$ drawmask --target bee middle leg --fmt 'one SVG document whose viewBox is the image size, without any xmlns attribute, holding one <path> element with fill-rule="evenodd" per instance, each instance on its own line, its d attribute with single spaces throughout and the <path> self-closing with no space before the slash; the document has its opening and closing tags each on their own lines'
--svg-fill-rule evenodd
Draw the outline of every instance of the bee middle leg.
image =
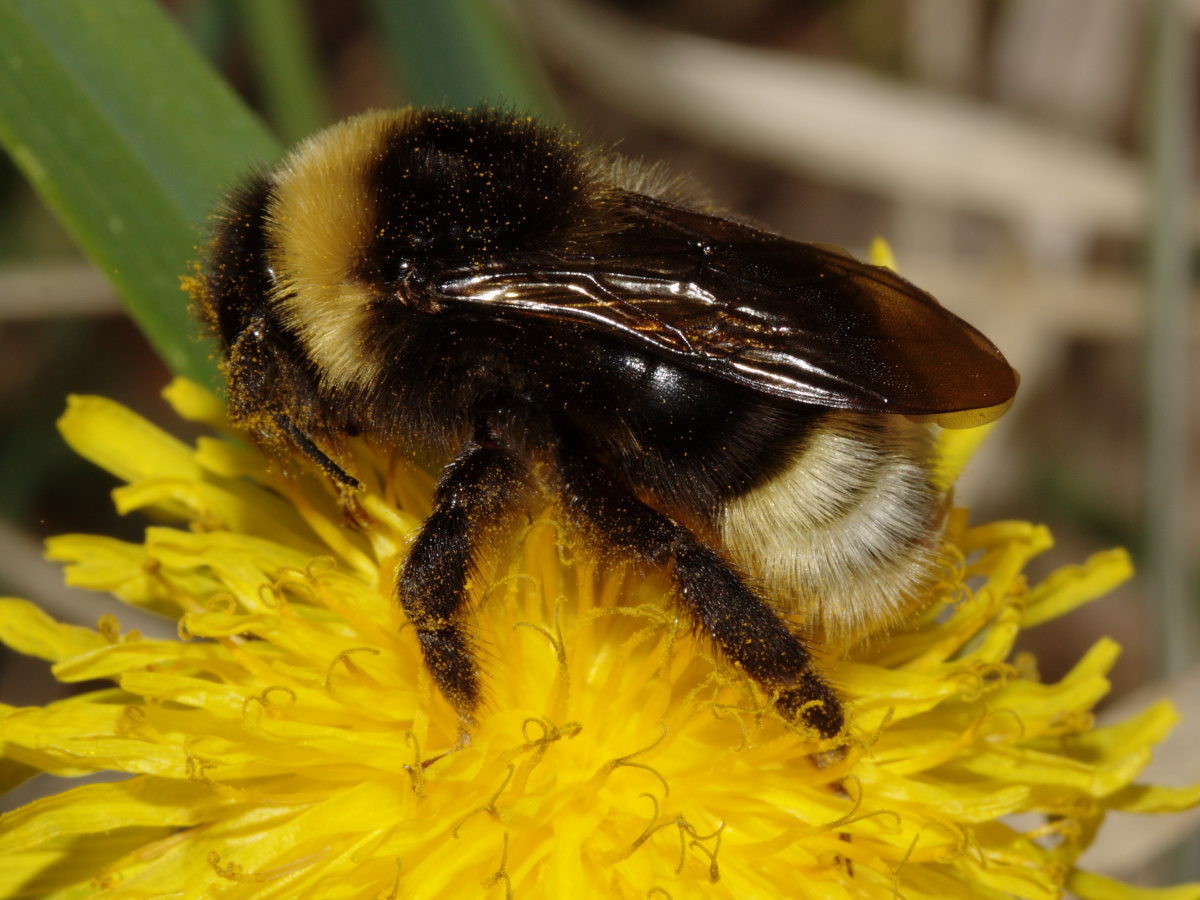
<svg viewBox="0 0 1200 900">
<path fill-rule="evenodd" d="M 594 545 L 626 561 L 648 561 L 657 565 L 673 563 L 678 602 L 698 630 L 708 635 L 725 658 L 736 663 L 763 688 L 776 694 L 775 708 L 788 720 L 802 722 L 828 739 L 841 731 L 844 719 L 841 703 L 832 689 L 814 671 L 811 653 L 804 641 L 793 633 L 767 602 L 758 597 L 717 551 L 697 539 L 687 528 L 646 505 L 581 452 L 563 458 L 559 466 L 564 508 L 573 525 Z"/>
<path fill-rule="evenodd" d="M 445 471 L 436 488 L 432 513 L 424 522 L 397 577 L 397 592 L 402 606 L 417 635 L 423 659 L 437 687 L 469 727 L 481 701 L 480 673 L 470 634 L 468 582 L 481 554 L 500 536 L 516 514 L 525 510 L 530 488 L 527 468 L 521 458 L 480 435 L 463 449 Z"/>
</svg>

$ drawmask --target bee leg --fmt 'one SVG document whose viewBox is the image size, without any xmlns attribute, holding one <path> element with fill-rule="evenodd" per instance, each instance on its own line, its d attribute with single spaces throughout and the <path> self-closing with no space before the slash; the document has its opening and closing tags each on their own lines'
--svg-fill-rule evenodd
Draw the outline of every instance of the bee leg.
<svg viewBox="0 0 1200 900">
<path fill-rule="evenodd" d="M 844 719 L 841 704 L 835 693 L 813 669 L 812 656 L 804 641 L 790 630 L 769 604 L 755 594 L 717 551 L 698 540 L 682 525 L 647 506 L 579 452 L 560 462 L 563 504 L 573 526 L 593 545 L 623 560 L 664 565 L 672 561 L 678 589 L 677 600 L 698 630 L 710 636 L 720 653 L 737 664 L 766 690 L 777 694 L 776 708 L 786 719 L 803 722 L 827 739 L 840 732 Z"/>
<path fill-rule="evenodd" d="M 516 455 L 485 439 L 471 442 L 446 469 L 436 488 L 433 510 L 421 528 L 398 575 L 396 589 L 405 614 L 414 627 L 425 663 L 437 687 L 469 726 L 481 700 L 480 675 L 465 614 L 468 608 L 468 580 L 480 555 L 515 513 L 525 508 L 529 482 L 526 466 Z"/>
<path fill-rule="evenodd" d="M 362 489 L 362 484 L 348 473 L 314 443 L 307 435 L 294 425 L 288 417 L 278 413 L 275 417 L 276 424 L 287 434 L 300 450 L 312 460 L 328 477 L 341 486 L 357 490 Z"/>
</svg>

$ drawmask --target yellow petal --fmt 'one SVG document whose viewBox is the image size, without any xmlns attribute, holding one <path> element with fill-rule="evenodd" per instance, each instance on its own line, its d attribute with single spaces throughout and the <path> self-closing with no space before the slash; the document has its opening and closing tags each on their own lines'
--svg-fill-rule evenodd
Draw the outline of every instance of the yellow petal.
<svg viewBox="0 0 1200 900">
<path fill-rule="evenodd" d="M 108 645 L 106 639 L 92 629 L 58 623 L 36 606 L 26 601 L 12 598 L 0 598 L 0 641 L 20 653 L 48 660 L 55 661 Z"/>
<path fill-rule="evenodd" d="M 994 421 L 973 428 L 943 429 L 939 431 L 934 451 L 935 463 L 932 481 L 937 490 L 949 491 L 961 475 L 967 464 L 981 445 L 994 426 Z"/>
<path fill-rule="evenodd" d="M 162 390 L 162 395 L 180 417 L 188 421 L 204 423 L 219 431 L 229 431 L 229 425 L 224 404 L 216 395 L 195 383 L 183 378 L 176 377 Z"/>
<path fill-rule="evenodd" d="M 145 776 L 138 776 L 120 782 L 85 785 L 45 797 L 5 814 L 0 839 L 0 858 L 8 859 L 10 854 L 26 850 L 66 836 L 95 833 L 97 821 L 103 822 L 106 830 L 139 826 L 161 826 L 184 827 L 201 823 L 229 804 L 198 782 L 175 781 Z"/>
<path fill-rule="evenodd" d="M 1180 812 L 1194 808 L 1200 801 L 1200 784 L 1183 787 L 1170 787 L 1134 784 L 1122 789 L 1107 799 L 1107 807 L 1125 812 L 1144 814 L 1158 814 Z"/>
<path fill-rule="evenodd" d="M 1067 566 L 1051 574 L 1029 594 L 1022 620 L 1023 627 L 1028 628 L 1064 614 L 1077 607 L 1109 592 L 1132 576 L 1133 568 L 1128 552 L 1120 548 L 1096 553 L 1082 566 Z"/>
<path fill-rule="evenodd" d="M 68 398 L 67 409 L 57 423 L 60 432 L 68 445 L 80 455 L 124 481 L 130 482 L 153 478 L 196 479 L 201 477 L 201 468 L 192 460 L 192 448 L 120 405 L 104 397 L 73 395 Z"/>
<path fill-rule="evenodd" d="M 875 236 L 870 245 L 868 257 L 870 264 L 896 270 L 896 263 L 892 249 L 889 242 L 880 236 Z"/>
</svg>

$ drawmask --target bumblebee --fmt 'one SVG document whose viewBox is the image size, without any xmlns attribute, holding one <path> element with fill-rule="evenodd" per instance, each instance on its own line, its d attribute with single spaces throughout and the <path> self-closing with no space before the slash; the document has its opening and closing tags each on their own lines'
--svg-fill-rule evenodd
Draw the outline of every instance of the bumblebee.
<svg viewBox="0 0 1200 900">
<path fill-rule="evenodd" d="M 468 575 L 520 519 L 549 503 L 570 534 L 607 561 L 669 568 L 679 609 L 723 657 L 759 684 L 784 718 L 830 738 L 844 727 L 843 707 L 813 658 L 822 646 L 849 643 L 894 621 L 937 573 L 947 499 L 931 482 L 931 424 L 958 427 L 994 420 L 1013 401 L 1017 375 L 987 338 L 890 270 L 863 264 L 836 247 L 799 243 L 717 213 L 678 179 L 579 143 L 566 132 L 508 112 L 408 109 L 362 114 L 307 139 L 274 170 L 251 176 L 218 213 L 210 255 L 194 290 L 201 315 L 222 342 L 231 418 L 271 455 L 304 454 L 353 495 L 348 438 L 360 435 L 382 447 L 444 462 L 433 505 L 397 575 L 395 589 L 437 687 L 470 727 L 485 692 L 469 610 Z"/>
</svg>

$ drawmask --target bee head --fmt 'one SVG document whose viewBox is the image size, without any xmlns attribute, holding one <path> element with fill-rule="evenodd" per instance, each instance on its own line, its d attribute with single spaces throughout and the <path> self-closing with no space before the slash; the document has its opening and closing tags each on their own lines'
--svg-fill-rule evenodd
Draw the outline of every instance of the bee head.
<svg viewBox="0 0 1200 900">
<path fill-rule="evenodd" d="M 269 178 L 260 173 L 253 176 L 230 195 L 216 215 L 214 231 L 209 257 L 202 276 L 191 289 L 200 315 L 227 352 L 237 343 L 250 323 L 266 314 L 272 287 L 272 279 L 267 257 L 267 242 L 263 224 L 271 193 Z"/>
<path fill-rule="evenodd" d="M 199 315 L 221 343 L 225 358 L 223 363 L 230 415 L 234 422 L 248 429 L 261 445 L 283 455 L 290 441 L 279 425 L 280 417 L 289 422 L 302 421 L 311 434 L 325 429 L 310 416 L 299 416 L 296 411 L 313 407 L 318 377 L 296 334 L 285 326 L 280 316 L 270 237 L 267 224 L 276 189 L 270 175 L 257 173 L 231 194 L 216 215 L 209 257 L 199 278 L 193 280 L 190 287 Z"/>
</svg>

